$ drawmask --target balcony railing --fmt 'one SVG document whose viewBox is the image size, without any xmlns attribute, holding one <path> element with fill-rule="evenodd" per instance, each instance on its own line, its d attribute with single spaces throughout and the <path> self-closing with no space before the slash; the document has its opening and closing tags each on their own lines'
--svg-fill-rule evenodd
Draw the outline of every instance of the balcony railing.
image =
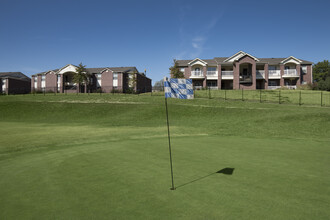
<svg viewBox="0 0 330 220">
<path fill-rule="evenodd" d="M 222 76 L 233 76 L 233 71 L 223 71 L 221 72 Z"/>
<path fill-rule="evenodd" d="M 207 71 L 207 76 L 217 76 L 217 71 Z"/>
<path fill-rule="evenodd" d="M 265 78 L 265 71 L 263 70 L 257 70 L 256 73 L 256 78 Z"/>
<path fill-rule="evenodd" d="M 286 85 L 285 87 L 289 89 L 296 89 L 298 87 L 295 85 Z"/>
<path fill-rule="evenodd" d="M 298 76 L 298 74 L 296 70 L 297 69 L 287 69 L 285 70 L 284 71 L 284 76 L 294 76 L 294 77 Z"/>
<path fill-rule="evenodd" d="M 280 70 L 269 70 L 269 78 L 272 77 L 280 77 Z"/>
<path fill-rule="evenodd" d="M 196 90 L 200 90 L 204 87 L 200 86 L 194 86 L 194 89 Z"/>
<path fill-rule="evenodd" d="M 268 86 L 269 91 L 270 90 L 279 89 L 282 87 L 280 86 Z"/>
<path fill-rule="evenodd" d="M 252 82 L 252 75 L 250 74 L 245 76 L 240 76 L 240 82 L 249 83 L 247 82 Z"/>
<path fill-rule="evenodd" d="M 203 72 L 201 71 L 191 71 L 191 76 L 194 77 L 204 77 Z"/>
</svg>

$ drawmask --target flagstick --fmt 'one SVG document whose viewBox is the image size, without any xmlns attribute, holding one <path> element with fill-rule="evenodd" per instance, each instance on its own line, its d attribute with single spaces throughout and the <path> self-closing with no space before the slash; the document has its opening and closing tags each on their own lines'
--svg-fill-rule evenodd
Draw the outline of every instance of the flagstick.
<svg viewBox="0 0 330 220">
<path fill-rule="evenodd" d="M 166 96 L 165 98 L 166 113 L 167 121 L 168 134 L 169 148 L 170 162 L 171 170 L 172 186 L 170 189 L 173 190 L 175 190 L 174 184 L 173 173 L 172 158 L 171 149 L 170 134 L 169 126 L 168 113 L 167 100 Z"/>
</svg>

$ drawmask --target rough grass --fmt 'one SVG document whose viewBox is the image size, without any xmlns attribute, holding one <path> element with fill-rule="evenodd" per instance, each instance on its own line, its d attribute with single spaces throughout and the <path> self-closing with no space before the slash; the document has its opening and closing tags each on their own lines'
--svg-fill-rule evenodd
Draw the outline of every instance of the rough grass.
<svg viewBox="0 0 330 220">
<path fill-rule="evenodd" d="M 330 92 L 322 91 L 292 90 L 231 90 L 195 90 L 195 97 L 200 98 L 210 98 L 232 100 L 239 100 L 257 102 L 265 102 L 286 104 L 303 105 L 311 105 L 326 106 L 330 107 Z"/>
<path fill-rule="evenodd" d="M 123 95 L 94 95 L 46 95 L 4 96 L 0 97 L 0 191 L 0 219 L 190 219 L 329 219 L 330 213 L 329 209 L 330 197 L 329 144 L 330 112 L 328 107 L 314 107 L 251 102 L 227 101 L 220 99 L 168 100 L 171 129 L 175 183 L 177 189 L 173 191 L 169 190 L 171 184 L 169 165 L 165 111 L 163 97 L 143 95 Z M 215 172 L 224 168 L 235 168 L 232 176 Z"/>
</svg>

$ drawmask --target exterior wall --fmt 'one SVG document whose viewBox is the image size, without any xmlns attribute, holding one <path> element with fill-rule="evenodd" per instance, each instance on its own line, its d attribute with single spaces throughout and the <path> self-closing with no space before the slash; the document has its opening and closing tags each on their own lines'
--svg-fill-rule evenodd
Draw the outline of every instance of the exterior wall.
<svg viewBox="0 0 330 220">
<path fill-rule="evenodd" d="M 45 78 L 46 87 L 46 91 L 50 91 L 55 92 L 57 91 L 57 75 L 56 75 L 52 73 L 48 73 L 47 75 L 46 73 L 46 80 Z"/>
<path fill-rule="evenodd" d="M 296 66 L 296 70 L 299 77 L 296 84 L 298 86 L 302 85 L 301 84 L 302 77 L 301 76 L 301 65 L 299 64 L 297 65 Z"/>
<path fill-rule="evenodd" d="M 238 90 L 239 88 L 239 66 L 238 62 L 235 62 L 233 65 L 233 88 L 234 90 Z"/>
<path fill-rule="evenodd" d="M 26 94 L 31 92 L 31 80 L 28 80 L 28 81 L 16 79 L 8 78 L 7 81 L 7 87 L 8 93 L 6 94 Z"/>
<path fill-rule="evenodd" d="M 305 81 L 307 83 L 312 83 L 312 65 L 307 65 L 307 73 L 302 75 L 302 81 Z"/>
<path fill-rule="evenodd" d="M 137 79 L 136 85 L 137 85 L 136 91 L 139 93 L 150 92 L 152 91 L 151 79 L 148 78 L 140 74 L 137 74 L 136 80 Z"/>
<path fill-rule="evenodd" d="M 117 85 L 118 88 L 116 89 L 122 92 L 124 88 L 123 87 L 123 74 L 122 73 L 118 73 L 118 87 Z"/>
<path fill-rule="evenodd" d="M 256 64 L 255 60 L 248 56 L 244 56 L 237 62 L 236 67 L 235 69 L 236 73 L 234 72 L 234 89 L 244 89 L 255 90 L 256 88 Z M 245 84 L 239 83 L 239 75 L 240 67 L 239 69 L 240 64 L 244 64 L 242 63 L 248 63 L 252 65 L 252 83 L 250 84 Z M 238 78 L 235 80 L 236 76 Z M 235 85 L 238 81 L 238 86 L 237 84 Z"/>
<path fill-rule="evenodd" d="M 185 72 L 184 75 L 186 79 L 189 79 L 191 75 L 191 66 L 189 66 L 185 68 Z"/>
<path fill-rule="evenodd" d="M 60 93 L 63 93 L 64 92 L 63 81 L 63 74 L 61 74 L 60 77 L 61 82 L 60 83 Z"/>
<path fill-rule="evenodd" d="M 37 75 L 37 86 L 36 90 L 41 90 L 41 78 L 42 76 L 41 75 Z"/>
<path fill-rule="evenodd" d="M 280 64 L 280 74 L 281 76 L 280 81 L 280 85 L 281 87 L 284 86 L 284 77 L 283 79 L 284 71 L 284 65 L 282 64 Z"/>
<path fill-rule="evenodd" d="M 219 90 L 220 88 L 221 90 L 221 65 L 219 64 L 217 68 L 218 72 L 217 86 Z"/>
<path fill-rule="evenodd" d="M 204 65 L 202 69 L 204 77 L 203 84 L 203 88 L 206 88 L 207 86 L 207 81 L 206 77 L 207 71 L 207 67 L 205 66 Z"/>
<path fill-rule="evenodd" d="M 266 89 L 267 91 L 268 87 L 268 83 L 269 69 L 269 64 L 265 64 L 264 66 L 265 80 L 264 85 L 264 89 Z"/>
<path fill-rule="evenodd" d="M 31 86 L 30 84 L 31 88 L 31 91 L 34 91 L 35 90 L 34 85 L 34 76 L 32 76 L 31 79 Z"/>
<path fill-rule="evenodd" d="M 108 70 L 106 71 L 104 71 L 101 76 L 101 85 L 102 91 L 108 93 L 112 91 L 113 87 L 113 72 Z"/>
</svg>

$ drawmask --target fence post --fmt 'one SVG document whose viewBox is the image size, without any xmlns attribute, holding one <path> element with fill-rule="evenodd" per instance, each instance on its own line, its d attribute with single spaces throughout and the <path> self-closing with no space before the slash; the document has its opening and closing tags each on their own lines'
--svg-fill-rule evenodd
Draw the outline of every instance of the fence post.
<svg viewBox="0 0 330 220">
<path fill-rule="evenodd" d="M 281 90 L 279 90 L 279 104 L 281 104 Z"/>
<path fill-rule="evenodd" d="M 323 105 L 323 92 L 321 90 L 321 108 Z"/>
<path fill-rule="evenodd" d="M 224 91 L 225 91 L 225 100 L 227 100 L 226 92 L 226 88 Z"/>
<path fill-rule="evenodd" d="M 262 99 L 262 93 L 261 95 L 262 90 L 260 88 L 260 104 L 262 101 L 261 97 Z"/>
<path fill-rule="evenodd" d="M 300 90 L 299 97 L 299 106 L 301 106 L 301 92 Z"/>
<path fill-rule="evenodd" d="M 209 94 L 209 99 L 211 99 L 210 88 L 211 87 L 208 88 Z"/>
</svg>

